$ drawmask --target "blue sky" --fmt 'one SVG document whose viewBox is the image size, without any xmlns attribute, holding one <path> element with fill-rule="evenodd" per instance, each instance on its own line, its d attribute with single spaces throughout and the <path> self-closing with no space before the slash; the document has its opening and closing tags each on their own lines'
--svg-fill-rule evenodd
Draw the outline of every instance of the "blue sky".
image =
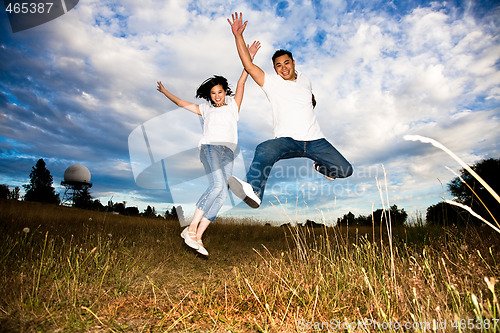
<svg viewBox="0 0 500 333">
<path fill-rule="evenodd" d="M 196 150 L 201 131 L 200 121 L 196 116 L 178 108 L 155 90 L 157 80 L 183 99 L 195 102 L 195 90 L 206 78 L 216 74 L 225 76 L 234 86 L 241 70 L 227 18 L 239 10 L 249 22 L 244 35 L 248 43 L 258 39 L 263 45 L 254 61 L 265 70 L 272 73 L 271 55 L 278 48 L 289 48 L 294 54 L 297 69 L 310 77 L 318 104 L 316 109 L 320 125 L 328 140 L 354 165 L 353 177 L 331 183 L 313 171 L 311 161 L 304 159 L 281 161 L 274 166 L 261 209 L 253 210 L 230 197 L 223 208 L 223 215 L 249 216 L 280 221 L 303 222 L 307 218 L 329 223 L 348 212 L 365 215 L 382 206 L 377 182 L 388 183 L 384 198 L 404 209 L 413 217 L 448 196 L 445 185 L 455 176 L 447 168 L 458 171 L 461 167 L 444 153 L 429 145 L 402 140 L 405 135 L 423 135 L 441 142 L 469 164 L 488 158 L 500 158 L 500 80 L 499 5 L 494 1 L 219 1 L 215 0 L 193 1 L 81 1 L 75 8 L 59 18 L 29 30 L 12 33 L 5 11 L 0 14 L 0 183 L 19 187 L 28 182 L 31 168 L 40 157 L 45 160 L 58 190 L 65 169 L 76 162 L 87 166 L 92 174 L 92 195 L 105 203 L 110 199 L 143 209 L 150 204 L 161 212 L 181 203 L 188 216 L 206 184 Z M 260 88 L 250 78 L 247 83 L 239 124 L 240 154 L 234 172 L 243 177 L 257 144 L 271 137 L 272 129 L 269 103 Z M 132 163 L 148 163 L 140 151 L 142 143 L 133 134 L 144 129 L 151 137 L 155 164 L 151 170 L 155 184 L 137 184 Z M 166 182 L 170 191 L 159 189 Z"/>
</svg>

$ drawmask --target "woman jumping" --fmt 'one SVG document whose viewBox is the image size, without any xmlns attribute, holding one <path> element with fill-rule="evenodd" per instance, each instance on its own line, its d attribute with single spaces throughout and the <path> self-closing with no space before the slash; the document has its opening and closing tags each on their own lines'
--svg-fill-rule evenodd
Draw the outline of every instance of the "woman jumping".
<svg viewBox="0 0 500 333">
<path fill-rule="evenodd" d="M 228 180 L 232 173 L 234 154 L 238 142 L 237 131 L 237 123 L 245 85 L 248 75 L 244 69 L 238 81 L 234 97 L 226 79 L 221 76 L 214 76 L 203 82 L 196 92 L 196 97 L 204 99 L 208 102 L 199 105 L 182 100 L 167 90 L 159 80 L 157 90 L 162 93 L 169 99 L 178 106 L 202 116 L 203 120 L 203 136 L 199 143 L 200 153 L 200 158 L 209 179 L 209 186 L 197 203 L 193 219 L 190 225 L 182 231 L 181 236 L 187 245 L 205 256 L 209 253 L 203 245 L 202 238 L 204 232 L 208 226 L 214 219 L 225 201 L 228 194 Z M 260 47 L 260 42 L 256 41 L 247 49 L 253 59 Z"/>
</svg>

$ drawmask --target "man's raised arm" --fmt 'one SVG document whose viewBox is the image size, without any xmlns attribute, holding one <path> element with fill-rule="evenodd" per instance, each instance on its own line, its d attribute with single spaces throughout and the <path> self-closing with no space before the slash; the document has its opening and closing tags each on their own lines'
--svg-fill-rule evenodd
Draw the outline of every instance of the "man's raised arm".
<svg viewBox="0 0 500 333">
<path fill-rule="evenodd" d="M 232 21 L 228 19 L 230 25 L 234 36 L 238 54 L 245 69 L 254 80 L 259 86 L 263 86 L 265 77 L 265 75 L 261 68 L 255 65 L 252 60 L 243 37 L 243 32 L 245 29 L 248 21 L 243 23 L 242 18 L 242 14 L 236 13 L 232 15 Z"/>
</svg>

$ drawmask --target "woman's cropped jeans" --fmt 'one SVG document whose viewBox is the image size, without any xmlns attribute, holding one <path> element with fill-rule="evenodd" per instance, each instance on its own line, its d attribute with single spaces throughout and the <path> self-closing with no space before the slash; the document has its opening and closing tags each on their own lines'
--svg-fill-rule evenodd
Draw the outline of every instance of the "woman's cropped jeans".
<svg viewBox="0 0 500 333">
<path fill-rule="evenodd" d="M 228 193 L 228 180 L 232 173 L 234 156 L 233 150 L 224 145 L 218 145 L 202 144 L 200 150 L 200 159 L 205 169 L 209 182 L 209 186 L 196 204 L 197 208 L 204 212 L 204 217 L 212 223 L 227 197 Z"/>
</svg>

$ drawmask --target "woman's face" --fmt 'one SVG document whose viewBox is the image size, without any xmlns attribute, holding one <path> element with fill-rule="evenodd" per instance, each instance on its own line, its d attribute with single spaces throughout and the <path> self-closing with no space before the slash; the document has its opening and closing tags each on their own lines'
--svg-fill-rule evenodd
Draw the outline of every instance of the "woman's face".
<svg viewBox="0 0 500 333">
<path fill-rule="evenodd" d="M 226 92 L 223 88 L 221 84 L 214 86 L 210 91 L 210 95 L 213 102 L 217 105 L 219 105 L 225 103 Z"/>
</svg>

